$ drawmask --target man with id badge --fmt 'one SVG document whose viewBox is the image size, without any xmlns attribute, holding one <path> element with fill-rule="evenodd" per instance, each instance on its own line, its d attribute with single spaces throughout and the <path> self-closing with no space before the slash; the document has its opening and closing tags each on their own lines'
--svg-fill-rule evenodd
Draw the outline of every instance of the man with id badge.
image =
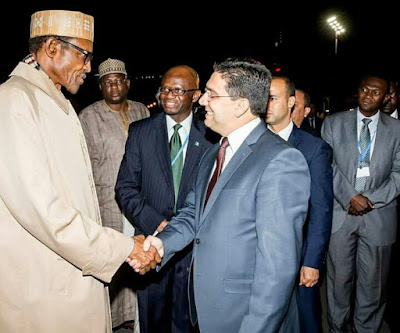
<svg viewBox="0 0 400 333">
<path fill-rule="evenodd" d="M 331 332 L 378 332 L 382 324 L 387 296 L 387 281 L 390 263 L 391 248 L 396 239 L 397 214 L 396 209 L 396 198 L 400 192 L 400 123 L 394 119 L 380 111 L 380 106 L 389 99 L 388 81 L 383 75 L 377 73 L 364 76 L 358 88 L 358 108 L 334 114 L 325 119 L 322 128 L 322 138 L 331 145 L 333 152 L 333 165 L 334 205 L 332 229 L 327 259 L 327 279 L 328 321 Z"/>
</svg>

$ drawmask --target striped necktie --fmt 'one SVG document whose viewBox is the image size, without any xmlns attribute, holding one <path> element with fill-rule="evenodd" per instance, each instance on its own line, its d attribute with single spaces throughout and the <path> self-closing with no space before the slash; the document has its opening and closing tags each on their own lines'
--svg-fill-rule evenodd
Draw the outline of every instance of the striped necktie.
<svg viewBox="0 0 400 333">
<path fill-rule="evenodd" d="M 370 133 L 368 125 L 373 120 L 364 117 L 363 121 L 363 125 L 360 132 L 359 146 L 360 148 L 359 153 L 359 157 L 363 156 L 363 160 L 359 163 L 358 167 L 369 167 L 370 163 L 370 146 L 371 140 Z M 357 192 L 362 192 L 364 189 L 366 183 L 367 177 L 357 177 L 356 179 L 355 188 Z M 361 159 L 359 158 L 359 162 Z"/>
<path fill-rule="evenodd" d="M 176 212 L 176 203 L 178 198 L 180 183 L 182 175 L 183 163 L 183 154 L 180 150 L 182 146 L 181 140 L 178 132 L 182 125 L 177 123 L 174 127 L 174 132 L 171 138 L 170 143 L 170 151 L 172 170 L 174 187 L 175 199 L 175 205 L 174 212 Z M 179 156 L 177 156 L 179 152 Z"/>
</svg>

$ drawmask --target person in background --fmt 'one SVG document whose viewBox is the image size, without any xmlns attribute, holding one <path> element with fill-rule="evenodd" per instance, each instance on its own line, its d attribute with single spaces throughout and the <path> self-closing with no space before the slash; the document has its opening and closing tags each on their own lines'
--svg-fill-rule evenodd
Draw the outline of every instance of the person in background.
<svg viewBox="0 0 400 333">
<path fill-rule="evenodd" d="M 304 118 L 306 118 L 310 112 L 310 98 L 309 94 L 302 90 L 296 88 L 295 93 L 295 99 L 296 99 L 294 107 L 292 111 L 292 113 L 291 118 L 293 122 L 297 127 L 301 127 L 302 124 L 304 120 Z"/>
<path fill-rule="evenodd" d="M 291 112 L 295 102 L 295 85 L 287 76 L 276 76 L 272 78 L 269 101 L 266 116 L 266 121 L 269 129 L 291 144 L 303 154 L 307 161 L 311 178 L 311 190 L 308 217 L 304 229 L 304 236 L 301 259 L 301 267 L 299 277 L 299 283 L 297 287 L 297 300 L 300 317 L 301 333 L 322 333 L 322 322 L 321 317 L 322 313 L 319 288 L 320 272 L 323 267 L 329 240 L 332 222 L 333 193 L 332 150 L 326 142 L 298 128 L 293 123 L 291 119 Z"/>
<path fill-rule="evenodd" d="M 310 103 L 310 111 L 308 115 L 303 122 L 301 128 L 306 130 L 315 131 L 314 133 L 310 133 L 316 136 L 320 137 L 320 132 L 323 120 L 323 115 L 319 114 L 318 110 L 317 109 L 317 105 L 313 103 Z"/>
<path fill-rule="evenodd" d="M 397 201 L 397 234 L 396 241 L 393 245 L 391 258 L 390 271 L 388 279 L 388 299 L 385 314 L 385 320 L 390 328 L 391 332 L 400 332 L 400 324 L 398 316 L 398 301 L 400 297 L 400 290 L 398 282 L 400 278 L 398 271 L 398 264 L 400 256 L 400 247 L 399 243 L 400 235 L 400 225 L 399 221 L 400 217 L 400 200 L 398 196 Z M 399 119 L 398 108 L 400 96 L 400 89 L 398 81 L 394 80 L 390 81 L 389 93 L 390 97 L 387 102 L 383 106 L 381 111 L 396 119 Z"/>
<path fill-rule="evenodd" d="M 150 116 L 150 112 L 144 104 L 127 99 L 130 88 L 130 83 L 124 61 L 109 58 L 100 64 L 98 69 L 99 77 L 99 86 L 103 99 L 92 104 L 83 109 L 79 114 L 90 157 L 103 226 L 109 227 L 128 235 L 134 236 L 134 229 L 132 225 L 123 215 L 115 198 L 115 184 L 120 164 L 123 156 L 130 123 Z M 138 327 L 138 318 L 136 318 L 136 302 L 135 279 L 137 274 L 127 265 L 122 265 L 113 278 L 109 286 L 112 321 L 113 328 L 117 329 L 121 326 L 128 328 Z"/>
<path fill-rule="evenodd" d="M 111 321 L 108 292 L 106 285 L 126 259 L 142 273 L 154 266 L 160 259 L 154 248 L 145 253 L 141 250 L 144 237 L 131 237 L 102 226 L 98 203 L 87 146 L 77 114 L 62 92 L 62 87 L 72 94 L 77 93 L 91 69 L 94 32 L 94 17 L 80 12 L 59 10 L 46 10 L 33 13 L 31 17 L 29 48 L 29 55 L 19 62 L 6 82 L 0 86 L 0 179 L 0 331 L 4 333 L 23 332 L 27 333 L 82 332 L 111 332 Z M 146 265 L 139 269 L 137 264 L 144 261 Z"/>
<path fill-rule="evenodd" d="M 211 145 L 207 138 L 208 131 L 201 120 L 197 119 L 193 112 L 194 106 L 201 94 L 199 87 L 199 76 L 193 68 L 185 65 L 180 65 L 169 68 L 163 76 L 156 96 L 163 111 L 155 116 L 130 124 L 128 138 L 116 185 L 117 198 L 126 215 L 134 225 L 136 233 L 148 235 L 160 232 L 182 206 L 197 174 L 199 161 L 204 153 Z M 138 296 L 140 327 L 142 333 L 189 333 L 196 332 L 189 319 L 187 292 L 188 271 L 191 255 L 191 245 L 187 245 L 169 264 L 167 268 L 159 273 L 154 271 L 145 276 L 137 291 Z"/>
<path fill-rule="evenodd" d="M 199 103 L 205 107 L 206 113 L 205 125 L 223 137 L 220 143 L 209 149 L 202 158 L 194 187 L 187 197 L 185 205 L 157 237 L 148 236 L 144 244 L 146 250 L 148 245 L 154 244 L 163 256 L 161 272 L 172 258 L 174 254 L 193 242 L 193 255 L 189 279 L 189 296 L 192 322 L 197 322 L 201 332 L 214 333 L 226 333 L 299 332 L 299 326 L 295 292 L 295 282 L 299 269 L 302 240 L 302 230 L 306 217 L 310 192 L 310 176 L 306 160 L 300 152 L 267 129 L 264 121 L 271 79 L 270 71 L 261 63 L 252 59 L 235 59 L 231 58 L 216 64 Z"/>
<path fill-rule="evenodd" d="M 389 115 L 394 118 L 399 119 L 398 108 L 399 101 L 400 97 L 400 89 L 399 82 L 395 81 L 391 80 L 393 81 L 390 81 L 389 92 L 390 97 L 387 102 L 383 104 L 382 108 L 382 112 L 383 112 Z"/>
<path fill-rule="evenodd" d="M 369 73 L 361 79 L 358 89 L 358 108 L 335 113 L 325 118 L 322 128 L 322 138 L 333 148 L 334 202 L 332 229 L 327 258 L 327 279 L 328 321 L 331 332 L 378 332 L 382 324 L 387 298 L 387 283 L 392 245 L 396 240 L 397 219 L 396 214 L 396 199 L 400 192 L 400 122 L 380 111 L 381 106 L 389 99 L 389 85 L 387 79 L 381 73 Z"/>
<path fill-rule="evenodd" d="M 297 127 L 302 129 L 317 137 L 320 135 L 316 129 L 309 126 L 307 121 L 305 121 L 311 111 L 310 96 L 308 93 L 300 89 L 296 89 L 295 94 L 296 101 L 293 109 L 292 110 L 291 118 L 293 122 Z"/>
</svg>

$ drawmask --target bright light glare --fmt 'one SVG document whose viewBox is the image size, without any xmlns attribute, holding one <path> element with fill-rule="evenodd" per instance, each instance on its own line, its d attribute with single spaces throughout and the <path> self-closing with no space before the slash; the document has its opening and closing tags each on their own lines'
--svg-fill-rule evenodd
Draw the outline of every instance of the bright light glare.
<svg viewBox="0 0 400 333">
<path fill-rule="evenodd" d="M 328 23 L 334 31 L 338 34 L 340 34 L 345 32 L 345 30 L 342 25 L 338 22 L 335 16 L 331 16 L 327 21 Z"/>
</svg>

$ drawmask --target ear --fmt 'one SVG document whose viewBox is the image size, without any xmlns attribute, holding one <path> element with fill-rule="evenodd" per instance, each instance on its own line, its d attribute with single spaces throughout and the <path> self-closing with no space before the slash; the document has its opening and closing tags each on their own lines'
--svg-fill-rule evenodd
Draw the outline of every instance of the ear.
<svg viewBox="0 0 400 333">
<path fill-rule="evenodd" d="M 382 104 L 384 104 L 391 98 L 390 94 L 385 94 L 384 98 L 382 102 Z"/>
<path fill-rule="evenodd" d="M 295 104 L 295 96 L 290 96 L 288 100 L 288 106 L 291 110 Z"/>
<path fill-rule="evenodd" d="M 307 117 L 311 110 L 311 108 L 309 107 L 305 107 L 304 118 Z"/>
<path fill-rule="evenodd" d="M 158 91 L 155 96 L 155 97 L 157 101 L 157 103 L 160 107 L 160 92 Z"/>
<path fill-rule="evenodd" d="M 247 99 L 243 98 L 242 98 L 238 100 L 236 105 L 235 108 L 235 115 L 238 119 L 239 118 L 245 114 L 249 108 L 249 102 Z"/>
<path fill-rule="evenodd" d="M 130 88 L 130 79 L 127 78 L 126 80 L 126 84 L 129 91 Z"/>
<path fill-rule="evenodd" d="M 198 101 L 201 95 L 201 90 L 199 89 L 200 90 L 196 90 L 193 94 L 192 99 L 192 103 L 194 103 Z"/>
<path fill-rule="evenodd" d="M 49 37 L 44 44 L 45 51 L 46 55 L 50 58 L 54 58 L 58 51 L 57 46 L 59 43 L 55 37 Z"/>
</svg>

